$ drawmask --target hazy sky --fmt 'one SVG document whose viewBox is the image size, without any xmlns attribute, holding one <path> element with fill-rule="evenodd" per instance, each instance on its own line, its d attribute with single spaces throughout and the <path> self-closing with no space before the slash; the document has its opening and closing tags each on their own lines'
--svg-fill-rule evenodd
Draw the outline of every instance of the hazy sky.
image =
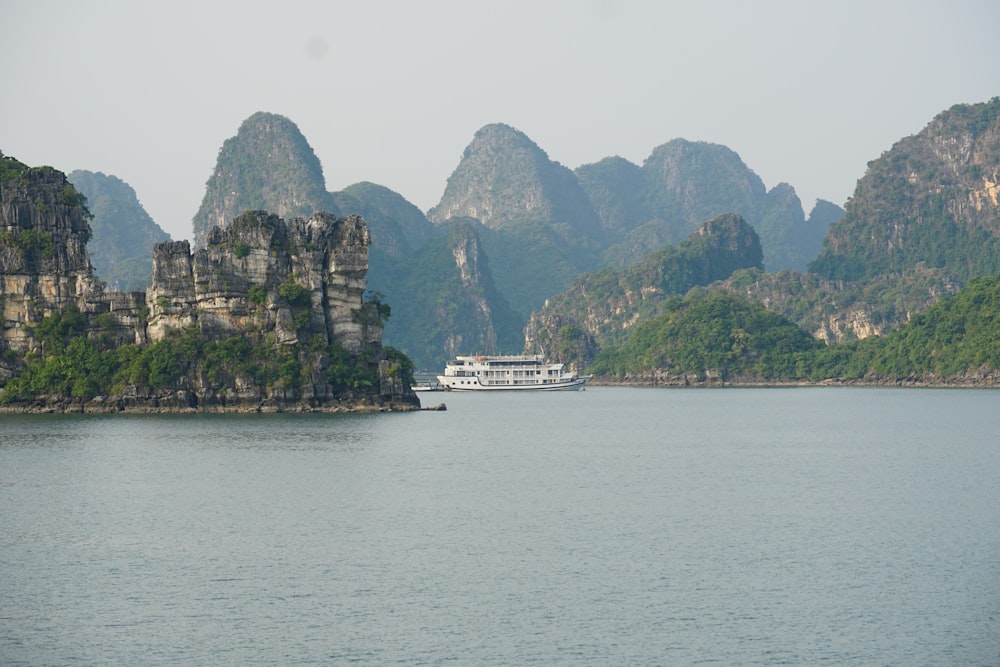
<svg viewBox="0 0 1000 667">
<path fill-rule="evenodd" d="M 0 0 L 0 150 L 30 165 L 104 172 L 128 181 L 151 216 L 176 239 L 187 238 L 221 145 L 256 110 L 283 114 L 296 123 L 320 159 L 331 192 L 366 179 L 396 191 L 425 211 L 436 204 L 475 131 L 487 124 L 501 121 L 522 130 L 555 160 L 572 169 L 616 154 L 641 165 L 655 147 L 677 137 L 723 144 L 735 150 L 770 188 L 782 181 L 794 185 L 808 213 L 817 197 L 844 204 L 869 162 L 953 104 L 982 102 L 1000 94 L 1000 4 L 994 0 L 923 1 L 827 0 L 678 2 L 601 0 L 476 2 L 469 0 L 282 2 Z"/>
</svg>

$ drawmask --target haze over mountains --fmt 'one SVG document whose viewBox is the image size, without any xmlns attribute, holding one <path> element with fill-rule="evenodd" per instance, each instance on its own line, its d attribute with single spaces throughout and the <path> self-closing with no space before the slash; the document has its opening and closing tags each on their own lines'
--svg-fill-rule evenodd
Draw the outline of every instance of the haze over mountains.
<svg viewBox="0 0 1000 667">
<path fill-rule="evenodd" d="M 441 201 L 425 215 L 398 193 L 373 183 L 359 183 L 334 194 L 327 191 L 318 159 L 291 119 L 263 112 L 252 115 L 223 146 L 195 222 L 196 244 L 214 224 L 224 225 L 248 209 L 264 209 L 285 216 L 308 215 L 315 210 L 362 214 L 371 231 L 369 289 L 392 308 L 384 339 L 411 356 L 419 368 L 435 369 L 454 353 L 522 350 L 529 315 L 551 302 L 538 321 L 559 322 L 585 332 L 587 323 L 572 319 L 572 294 L 588 284 L 585 274 L 601 269 L 626 276 L 633 265 L 649 267 L 651 255 L 682 243 L 711 219 L 728 214 L 738 216 L 759 240 L 762 262 L 748 264 L 720 287 L 758 299 L 820 338 L 835 340 L 886 332 L 974 276 L 995 273 L 998 268 L 997 231 L 998 101 L 977 105 L 960 105 L 940 115 L 918 135 L 903 140 L 869 166 L 846 210 L 819 200 L 807 217 L 792 185 L 781 183 L 771 189 L 726 146 L 675 139 L 655 148 L 641 166 L 615 156 L 572 170 L 550 160 L 544 151 L 519 130 L 504 124 L 486 125 L 475 134 L 446 185 Z M 647 315 L 616 307 L 625 328 Z M 559 342 L 558 349 L 586 349 L 595 340 Z M 537 343 L 537 328 L 526 337 Z M 570 311 L 553 311 L 557 302 Z"/>
<path fill-rule="evenodd" d="M 387 324 L 386 340 L 413 355 L 418 367 L 436 367 L 445 357 L 470 350 L 520 350 L 527 316 L 552 295 L 566 289 L 577 275 L 605 265 L 628 266 L 666 243 L 678 243 L 708 218 L 737 209 L 747 211 L 747 220 L 765 230 L 762 243 L 770 243 L 778 268 L 802 268 L 816 253 L 827 226 L 841 211 L 833 204 L 822 202 L 807 222 L 792 187 L 782 184 L 769 191 L 735 153 L 722 146 L 676 140 L 656 150 L 642 168 L 616 157 L 573 171 L 549 159 L 543 150 L 517 129 L 503 124 L 489 124 L 476 133 L 447 184 L 440 203 L 425 215 L 400 195 L 373 183 L 358 183 L 338 193 L 327 194 L 314 152 L 289 118 L 258 112 L 245 121 L 235 136 L 225 142 L 195 223 L 196 239 L 212 224 L 234 218 L 250 206 L 296 215 L 311 207 L 362 214 L 369 223 L 373 242 L 369 286 L 398 312 Z M 449 251 L 442 261 L 442 243 Z"/>
</svg>

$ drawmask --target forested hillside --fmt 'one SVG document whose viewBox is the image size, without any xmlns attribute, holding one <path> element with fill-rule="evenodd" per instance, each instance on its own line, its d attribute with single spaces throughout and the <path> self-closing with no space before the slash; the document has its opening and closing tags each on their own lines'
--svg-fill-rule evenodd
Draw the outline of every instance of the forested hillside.
<svg viewBox="0 0 1000 667">
<path fill-rule="evenodd" d="M 534 313 L 526 329 L 525 335 L 527 351 L 543 354 L 582 366 L 588 365 L 597 350 L 622 339 L 629 328 L 656 315 L 666 300 L 673 296 L 683 294 L 696 285 L 705 285 L 727 277 L 736 269 L 760 267 L 762 254 L 757 233 L 738 216 L 723 215 L 705 223 L 677 247 L 667 245 L 633 266 L 620 270 L 607 268 L 580 276 L 569 290 L 548 300 L 544 308 Z"/>
<path fill-rule="evenodd" d="M 914 317 L 910 323 L 885 336 L 827 346 L 808 335 L 790 321 L 741 296 L 701 288 L 667 303 L 664 313 L 634 328 L 625 344 L 604 349 L 588 369 L 605 380 L 663 384 L 692 385 L 709 383 L 800 382 L 838 381 L 876 384 L 995 385 L 1000 379 L 1000 277 L 974 278 L 966 288 Z"/>
<path fill-rule="evenodd" d="M 152 252 L 154 244 L 171 240 L 169 235 L 158 226 L 143 208 L 131 186 L 114 176 L 77 169 L 68 175 L 68 179 L 87 199 L 89 209 L 93 216 L 91 220 L 92 237 L 88 244 L 88 251 L 97 276 L 107 282 L 109 288 L 117 291 L 143 290 L 149 285 L 152 273 Z"/>
<path fill-rule="evenodd" d="M 977 276 L 1000 272 L 1000 96 L 984 104 L 957 105 L 938 115 L 919 134 L 902 139 L 881 157 L 869 163 L 867 172 L 860 180 L 841 220 L 832 226 L 818 258 L 810 265 L 810 270 L 825 277 L 835 279 L 860 280 L 913 268 L 919 264 L 951 271 L 963 282 Z"/>
</svg>

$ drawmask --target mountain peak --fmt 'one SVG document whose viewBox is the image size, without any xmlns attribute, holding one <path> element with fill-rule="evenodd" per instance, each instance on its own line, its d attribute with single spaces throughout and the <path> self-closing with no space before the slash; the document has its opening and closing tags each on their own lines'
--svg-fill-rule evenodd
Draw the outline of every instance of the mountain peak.
<svg viewBox="0 0 1000 667">
<path fill-rule="evenodd" d="M 206 193 L 200 208 L 193 221 L 196 245 L 203 246 L 209 230 L 215 226 L 225 226 L 245 210 L 266 210 L 285 218 L 310 215 L 318 211 L 337 213 L 332 197 L 327 191 L 320 161 L 296 125 L 288 118 L 274 113 L 256 112 L 241 124 L 236 136 L 226 140 L 220 150 L 215 170 L 206 185 Z"/>
<path fill-rule="evenodd" d="M 496 123 L 481 127 L 467 147 L 459 164 L 450 177 L 440 203 L 428 212 L 428 219 L 439 224 L 453 217 L 469 217 L 477 219 L 490 229 L 502 229 L 534 222 L 561 222 L 570 224 L 574 229 L 587 236 L 600 235 L 600 222 L 587 197 L 572 171 L 554 161 L 524 133 L 508 125 Z"/>
</svg>

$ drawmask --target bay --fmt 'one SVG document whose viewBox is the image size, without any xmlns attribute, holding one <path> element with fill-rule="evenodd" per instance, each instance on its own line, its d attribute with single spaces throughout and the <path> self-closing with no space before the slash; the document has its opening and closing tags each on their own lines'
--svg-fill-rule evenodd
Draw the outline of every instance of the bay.
<svg viewBox="0 0 1000 667">
<path fill-rule="evenodd" d="M 1000 660 L 1000 396 L 992 390 L 854 388 L 654 389 L 592 387 L 582 393 L 424 394 L 424 403 L 447 402 L 446 413 L 165 416 L 4 416 L 0 422 L 0 663 L 8 665 L 129 664 L 830 664 L 997 665 Z"/>
</svg>

